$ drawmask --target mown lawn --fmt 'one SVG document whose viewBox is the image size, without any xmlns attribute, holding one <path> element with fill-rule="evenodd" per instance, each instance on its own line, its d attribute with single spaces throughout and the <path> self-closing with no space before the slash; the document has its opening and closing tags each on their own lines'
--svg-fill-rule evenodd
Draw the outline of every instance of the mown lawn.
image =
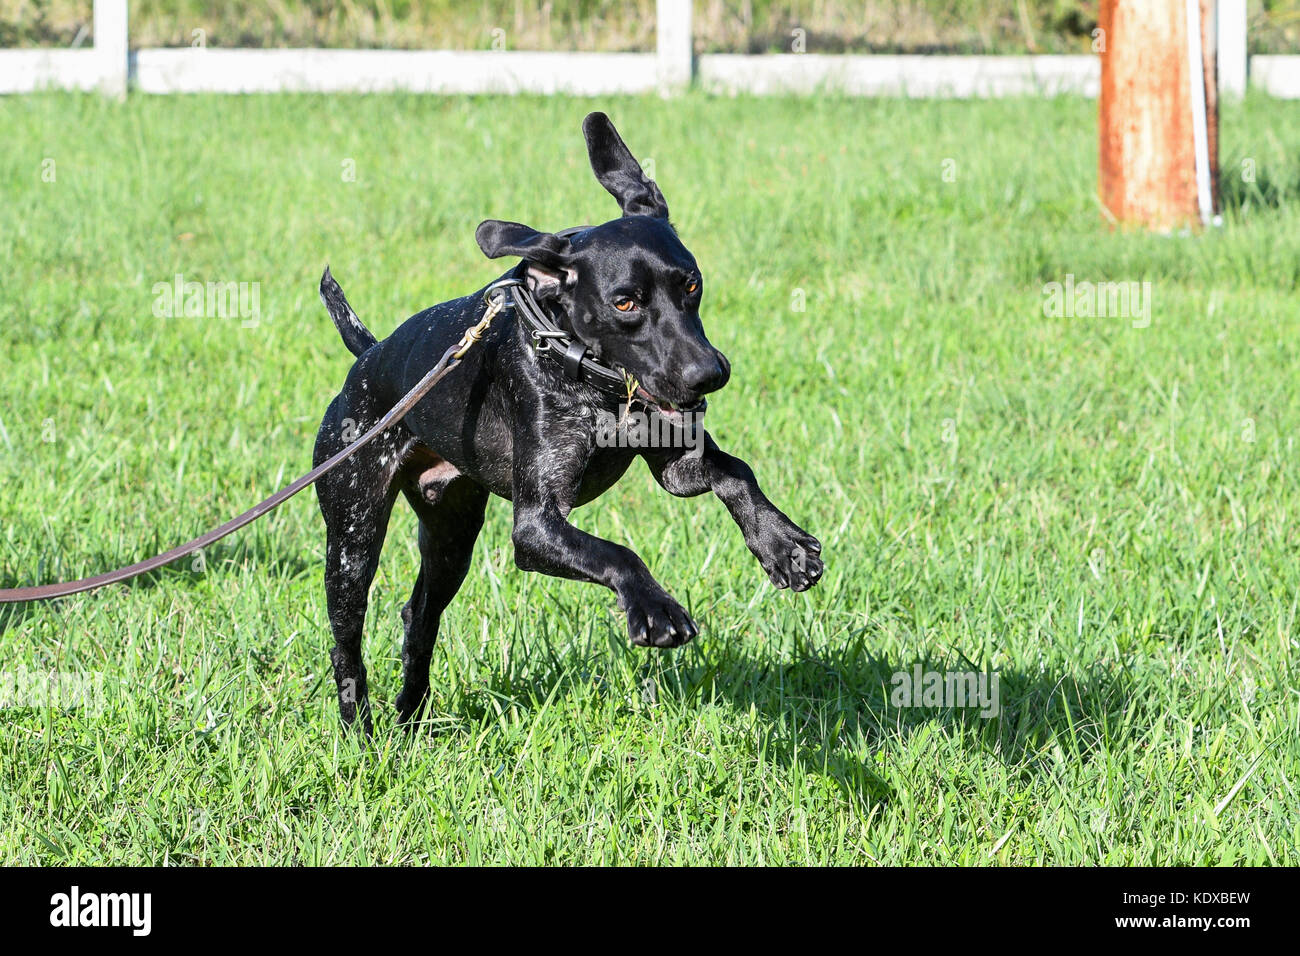
<svg viewBox="0 0 1300 956">
<path fill-rule="evenodd" d="M 0 98 L 0 587 L 80 576 L 153 554 L 234 514 L 307 468 L 316 425 L 350 362 L 315 293 L 327 261 L 365 320 L 382 335 L 419 308 L 481 286 L 504 267 L 482 259 L 471 234 L 490 215 L 553 229 L 612 217 L 616 207 L 588 173 L 578 125 L 589 108 L 605 108 L 657 178 L 707 278 L 705 324 L 736 370 L 708 412 L 716 437 L 752 463 L 770 497 L 823 540 L 829 570 L 819 588 L 800 596 L 771 588 L 718 501 L 670 499 L 640 466 L 574 521 L 635 548 L 703 626 L 698 642 L 669 654 L 628 648 L 622 617 L 604 590 L 516 571 L 510 553 L 508 504 L 494 501 L 469 580 L 447 615 L 434 659 L 431 719 L 413 738 L 393 728 L 402 606 L 417 568 L 413 518 L 399 506 L 372 598 L 366 649 L 379 721 L 372 750 L 339 731 L 321 577 L 324 532 L 310 492 L 191 564 L 60 604 L 0 607 L 0 672 L 100 675 L 101 707 L 0 709 L 0 861 L 30 863 L 1297 863 L 1300 823 L 1296 669 L 1300 262 L 1300 104 L 1256 99 L 1223 111 L 1224 228 L 1200 237 L 1111 233 L 1095 202 L 1095 103 L 1077 99 L 977 103 L 822 100 L 131 97 Z M 997 671 L 1001 712 L 894 706 L 890 676 L 919 664 L 930 671 Z M 1045 316 L 1044 285 L 1074 281 L 1150 281 L 1150 321 Z M 155 284 L 184 279 L 257 284 L 258 319 L 155 317 Z"/>
</svg>

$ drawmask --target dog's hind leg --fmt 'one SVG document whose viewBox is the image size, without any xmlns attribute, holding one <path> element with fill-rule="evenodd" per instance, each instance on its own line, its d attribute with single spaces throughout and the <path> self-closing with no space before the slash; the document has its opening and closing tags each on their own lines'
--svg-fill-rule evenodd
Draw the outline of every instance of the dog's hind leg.
<svg viewBox="0 0 1300 956">
<path fill-rule="evenodd" d="M 443 461 L 432 465 L 424 461 L 403 490 L 419 519 L 420 571 L 410 599 L 402 611 L 405 634 L 403 650 L 403 686 L 397 701 L 398 719 L 408 725 L 420 719 L 428 696 L 431 653 L 438 634 L 441 615 L 461 586 L 471 563 L 473 547 L 483 523 L 488 492 Z"/>
<path fill-rule="evenodd" d="M 325 578 L 327 606 L 334 643 L 331 654 L 342 721 L 350 727 L 358 716 L 367 735 L 372 732 L 366 670 L 362 658 L 362 638 L 369 591 L 377 568 L 397 488 L 393 479 L 402 450 L 400 446 L 410 441 L 391 428 L 317 482 L 316 489 L 327 532 Z M 352 424 L 333 404 L 318 435 L 315 456 L 318 464 L 356 438 L 363 428 Z"/>
</svg>

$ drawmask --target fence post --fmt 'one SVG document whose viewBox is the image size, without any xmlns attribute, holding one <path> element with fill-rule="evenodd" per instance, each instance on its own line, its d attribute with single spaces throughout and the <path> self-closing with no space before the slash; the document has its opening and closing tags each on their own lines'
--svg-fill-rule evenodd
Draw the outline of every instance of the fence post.
<svg viewBox="0 0 1300 956">
<path fill-rule="evenodd" d="M 1101 74 L 1099 105 L 1099 187 L 1103 206 L 1113 220 L 1165 231 L 1210 220 L 1216 203 L 1218 170 L 1217 103 L 1213 95 L 1214 53 L 1205 34 L 1213 29 L 1212 0 L 1102 0 L 1099 12 Z"/>
<path fill-rule="evenodd" d="M 1230 98 L 1238 98 L 1244 95 L 1247 83 L 1247 0 L 1218 0 L 1217 11 L 1219 89 L 1222 96 Z"/>
<path fill-rule="evenodd" d="M 128 23 L 127 0 L 93 0 L 93 48 L 100 65 L 100 92 L 120 99 L 126 96 L 128 75 Z"/>
<path fill-rule="evenodd" d="M 656 0 L 657 71 L 660 94 L 666 96 L 686 90 L 691 83 L 693 71 L 692 18 L 692 0 Z"/>
</svg>

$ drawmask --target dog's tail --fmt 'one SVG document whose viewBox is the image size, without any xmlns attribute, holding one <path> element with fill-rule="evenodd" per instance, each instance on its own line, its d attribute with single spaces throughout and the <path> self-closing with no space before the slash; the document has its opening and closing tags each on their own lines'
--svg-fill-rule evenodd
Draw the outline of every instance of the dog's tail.
<svg viewBox="0 0 1300 956">
<path fill-rule="evenodd" d="M 362 323 L 347 301 L 342 289 L 333 277 L 327 265 L 322 276 L 319 291 L 320 297 L 330 315 L 346 346 L 354 355 L 359 356 L 376 343 L 377 339 Z"/>
</svg>

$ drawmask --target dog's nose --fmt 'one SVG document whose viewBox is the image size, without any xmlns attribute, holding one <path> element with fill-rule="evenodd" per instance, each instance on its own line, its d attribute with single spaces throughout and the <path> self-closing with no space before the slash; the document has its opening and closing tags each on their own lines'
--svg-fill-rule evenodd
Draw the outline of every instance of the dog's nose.
<svg viewBox="0 0 1300 956">
<path fill-rule="evenodd" d="M 707 394 L 721 389 L 729 380 L 730 372 L 730 363 L 720 351 L 712 350 L 712 354 L 700 361 L 692 364 L 683 370 L 682 381 L 691 391 L 699 395 Z"/>
</svg>

